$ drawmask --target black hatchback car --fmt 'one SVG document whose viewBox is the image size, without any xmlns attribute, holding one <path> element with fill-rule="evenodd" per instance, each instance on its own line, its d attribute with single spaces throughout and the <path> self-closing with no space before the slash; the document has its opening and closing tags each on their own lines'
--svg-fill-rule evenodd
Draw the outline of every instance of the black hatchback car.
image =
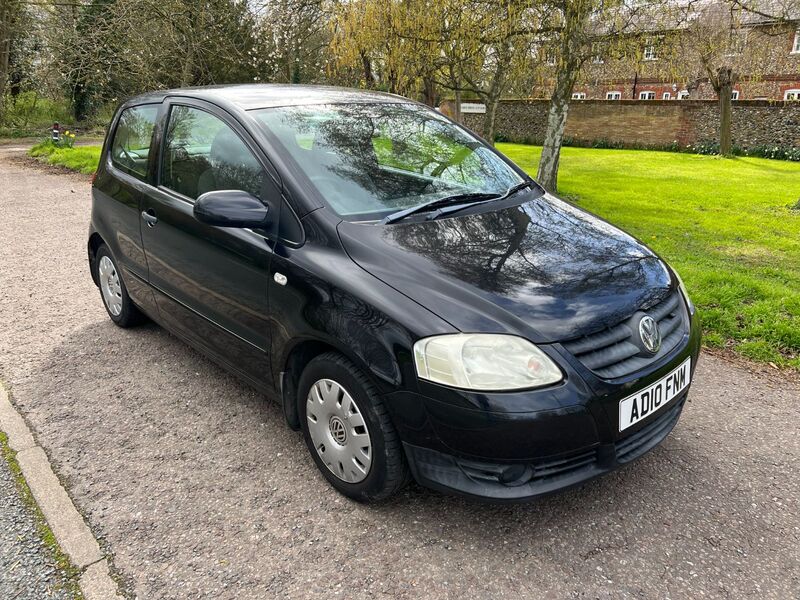
<svg viewBox="0 0 800 600">
<path fill-rule="evenodd" d="M 494 500 L 522 500 L 580 483 L 638 458 L 665 438 L 681 414 L 699 352 L 700 334 L 695 310 L 677 274 L 643 244 L 608 223 L 552 195 L 473 133 L 424 106 L 394 95 L 324 87 L 243 85 L 166 91 L 136 97 L 119 108 L 111 124 L 95 179 L 88 247 L 90 269 L 112 321 L 125 328 L 149 317 L 280 403 L 290 427 L 301 429 L 316 466 L 337 490 L 357 500 L 378 500 L 398 491 L 412 476 L 424 486 Z"/>
</svg>

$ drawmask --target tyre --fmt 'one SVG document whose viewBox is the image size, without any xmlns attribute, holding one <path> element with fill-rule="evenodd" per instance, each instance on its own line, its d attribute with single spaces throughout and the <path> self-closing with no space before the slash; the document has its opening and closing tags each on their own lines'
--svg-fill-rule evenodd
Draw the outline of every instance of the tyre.
<svg viewBox="0 0 800 600">
<path fill-rule="evenodd" d="M 347 359 L 336 353 L 325 353 L 313 359 L 306 367 L 301 376 L 298 387 L 299 411 L 304 438 L 317 467 L 334 488 L 344 495 L 361 502 L 383 500 L 398 491 L 408 483 L 409 473 L 401 443 L 376 389 L 365 375 Z"/>
<path fill-rule="evenodd" d="M 98 249 L 95 256 L 95 263 L 97 271 L 97 280 L 103 302 L 109 316 L 116 325 L 125 328 L 136 325 L 144 321 L 145 317 L 130 299 L 116 262 L 107 246 L 103 243 Z"/>
</svg>

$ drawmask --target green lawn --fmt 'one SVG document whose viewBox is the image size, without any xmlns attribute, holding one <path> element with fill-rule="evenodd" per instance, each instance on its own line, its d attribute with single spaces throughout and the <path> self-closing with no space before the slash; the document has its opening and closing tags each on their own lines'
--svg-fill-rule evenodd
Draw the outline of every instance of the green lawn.
<svg viewBox="0 0 800 600">
<path fill-rule="evenodd" d="M 751 158 L 722 159 L 715 157 L 664 152 L 563 148 L 560 175 L 560 194 L 639 237 L 670 262 L 681 274 L 692 297 L 699 308 L 707 346 L 726 347 L 753 359 L 800 369 L 800 210 L 788 209 L 800 199 L 800 163 Z M 47 161 L 85 172 L 94 172 L 101 148 L 85 146 L 71 150 L 56 150 L 44 156 Z M 541 150 L 537 147 L 515 144 L 498 144 L 498 148 L 530 173 L 535 174 Z"/>
<path fill-rule="evenodd" d="M 30 150 L 29 154 L 51 164 L 64 166 L 70 169 L 86 174 L 90 174 L 95 172 L 98 164 L 101 150 L 101 145 L 79 146 L 72 148 L 57 148 L 47 141 L 36 145 Z"/>
</svg>

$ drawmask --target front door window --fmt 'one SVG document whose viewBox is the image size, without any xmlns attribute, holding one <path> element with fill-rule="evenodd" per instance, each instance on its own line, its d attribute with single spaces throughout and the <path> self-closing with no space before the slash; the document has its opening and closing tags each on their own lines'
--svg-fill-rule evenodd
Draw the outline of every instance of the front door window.
<svg viewBox="0 0 800 600">
<path fill-rule="evenodd" d="M 207 192 L 218 190 L 243 190 L 264 201 L 265 172 L 251 151 L 238 135 L 220 119 L 202 110 L 186 106 L 174 106 L 171 111 L 163 155 L 161 185 L 192 200 Z"/>
</svg>

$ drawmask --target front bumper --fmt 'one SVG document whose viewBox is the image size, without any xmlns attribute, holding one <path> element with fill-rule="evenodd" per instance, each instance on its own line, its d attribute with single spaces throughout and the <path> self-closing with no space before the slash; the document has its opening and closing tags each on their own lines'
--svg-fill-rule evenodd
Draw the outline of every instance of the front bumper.
<svg viewBox="0 0 800 600">
<path fill-rule="evenodd" d="M 686 397 L 685 393 L 662 411 L 659 417 L 637 432 L 614 443 L 599 444 L 591 449 L 529 462 L 509 463 L 495 463 L 465 459 L 405 443 L 404 447 L 415 479 L 424 486 L 446 492 L 454 492 L 473 497 L 498 501 L 521 501 L 559 491 L 577 485 L 614 470 L 641 456 L 659 444 L 671 431 L 679 419 Z"/>
<path fill-rule="evenodd" d="M 687 336 L 668 356 L 645 371 L 620 380 L 601 380 L 562 355 L 559 362 L 566 371 L 565 381 L 555 387 L 521 393 L 485 394 L 465 392 L 423 383 L 418 392 L 402 391 L 389 395 L 387 403 L 403 443 L 412 473 L 420 484 L 442 491 L 497 501 L 519 501 L 554 492 L 586 481 L 615 469 L 641 456 L 661 442 L 677 423 L 687 398 L 689 387 L 657 412 L 621 433 L 617 430 L 619 401 L 663 377 L 691 356 L 694 374 L 700 347 L 700 328 L 695 314 L 691 314 Z"/>
</svg>

